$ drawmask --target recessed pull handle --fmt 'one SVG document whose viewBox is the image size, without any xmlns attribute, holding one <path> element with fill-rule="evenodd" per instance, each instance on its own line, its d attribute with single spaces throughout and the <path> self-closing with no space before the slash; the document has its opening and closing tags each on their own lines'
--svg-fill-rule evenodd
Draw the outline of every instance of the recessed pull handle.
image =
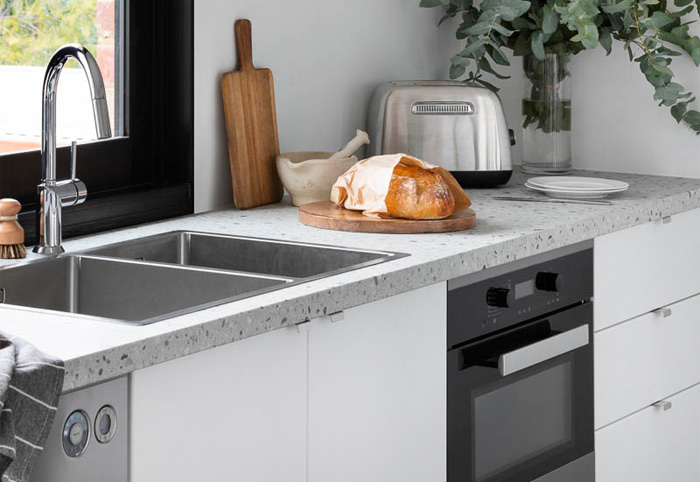
<svg viewBox="0 0 700 482">
<path fill-rule="evenodd" d="M 662 217 L 662 223 L 665 224 L 670 224 L 672 221 L 672 217 L 670 216 L 664 216 L 666 217 Z"/>
<path fill-rule="evenodd" d="M 669 308 L 662 308 L 655 310 L 652 312 L 664 318 L 670 317 L 672 314 L 672 310 Z"/>
<path fill-rule="evenodd" d="M 661 401 L 654 403 L 653 406 L 662 409 L 663 411 L 667 411 L 671 409 L 672 407 L 672 402 L 667 400 L 661 400 Z"/>
</svg>

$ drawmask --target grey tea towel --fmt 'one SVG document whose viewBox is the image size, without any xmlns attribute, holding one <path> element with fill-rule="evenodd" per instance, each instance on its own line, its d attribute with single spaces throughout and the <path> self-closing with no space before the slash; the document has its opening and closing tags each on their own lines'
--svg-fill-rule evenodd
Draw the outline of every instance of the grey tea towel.
<svg viewBox="0 0 700 482">
<path fill-rule="evenodd" d="M 2 482 L 29 482 L 36 461 L 41 452 L 56 415 L 56 408 L 62 388 L 65 371 L 63 362 L 38 350 L 26 341 L 0 332 L 0 410 L 0 478 Z"/>
</svg>

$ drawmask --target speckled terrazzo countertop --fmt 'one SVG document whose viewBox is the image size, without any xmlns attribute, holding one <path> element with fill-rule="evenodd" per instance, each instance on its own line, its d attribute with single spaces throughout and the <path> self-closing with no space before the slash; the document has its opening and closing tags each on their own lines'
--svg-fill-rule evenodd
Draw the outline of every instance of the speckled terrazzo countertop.
<svg viewBox="0 0 700 482">
<path fill-rule="evenodd" d="M 229 210 L 201 214 L 68 241 L 64 246 L 69 253 L 102 245 L 174 230 L 189 230 L 309 242 L 347 247 L 402 252 L 411 256 L 290 287 L 144 326 L 136 326 L 91 320 L 84 317 L 43 313 L 0 306 L 0 329 L 27 339 L 42 349 L 65 359 L 67 370 L 63 390 L 71 390 L 119 376 L 138 369 L 317 317 L 481 270 L 700 207 L 700 179 L 689 179 L 605 173 L 582 172 L 578 175 L 600 176 L 627 181 L 631 184 L 630 190 L 612 199 L 613 206 L 505 202 L 493 200 L 494 195 L 537 196 L 521 186 L 525 178 L 518 174 L 505 188 L 469 190 L 478 219 L 476 228 L 470 231 L 444 234 L 388 235 L 326 231 L 304 226 L 297 220 L 297 209 L 285 203 L 245 211 Z M 0 268 L 11 263 L 3 260 Z"/>
</svg>

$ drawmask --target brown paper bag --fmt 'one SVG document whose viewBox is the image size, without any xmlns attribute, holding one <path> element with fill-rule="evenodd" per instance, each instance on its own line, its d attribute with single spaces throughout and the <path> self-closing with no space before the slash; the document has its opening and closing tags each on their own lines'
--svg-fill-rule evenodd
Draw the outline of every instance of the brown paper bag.
<svg viewBox="0 0 700 482">
<path fill-rule="evenodd" d="M 404 165 L 418 167 L 438 173 L 448 185 L 455 199 L 455 207 L 453 215 L 467 210 L 471 206 L 471 201 L 454 177 L 445 169 L 431 164 L 411 156 L 402 153 L 398 154 L 375 156 L 364 160 L 357 163 L 337 179 L 331 190 L 331 201 L 347 209 L 362 211 L 364 215 L 371 217 L 388 217 L 388 211 L 385 202 L 394 169 L 400 163 Z"/>
</svg>

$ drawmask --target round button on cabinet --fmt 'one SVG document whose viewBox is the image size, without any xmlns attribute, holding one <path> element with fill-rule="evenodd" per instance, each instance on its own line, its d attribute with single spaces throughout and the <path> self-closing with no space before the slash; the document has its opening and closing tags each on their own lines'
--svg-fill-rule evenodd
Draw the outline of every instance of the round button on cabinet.
<svg viewBox="0 0 700 482">
<path fill-rule="evenodd" d="M 62 432 L 62 443 L 64 451 L 68 457 L 78 457 L 83 454 L 88 444 L 90 436 L 90 430 L 89 421 L 85 413 L 81 409 L 71 413 L 65 421 Z"/>
<path fill-rule="evenodd" d="M 506 288 L 489 288 L 487 292 L 487 302 L 488 306 L 505 308 L 509 307 L 510 290 Z"/>
<path fill-rule="evenodd" d="M 104 405 L 98 412 L 95 421 L 95 436 L 99 443 L 107 443 L 111 441 L 116 433 L 117 423 L 116 411 L 111 405 Z"/>
<path fill-rule="evenodd" d="M 535 282 L 537 290 L 545 291 L 556 292 L 560 291 L 560 277 L 558 274 L 549 272 L 539 272 L 536 277 Z"/>
</svg>

